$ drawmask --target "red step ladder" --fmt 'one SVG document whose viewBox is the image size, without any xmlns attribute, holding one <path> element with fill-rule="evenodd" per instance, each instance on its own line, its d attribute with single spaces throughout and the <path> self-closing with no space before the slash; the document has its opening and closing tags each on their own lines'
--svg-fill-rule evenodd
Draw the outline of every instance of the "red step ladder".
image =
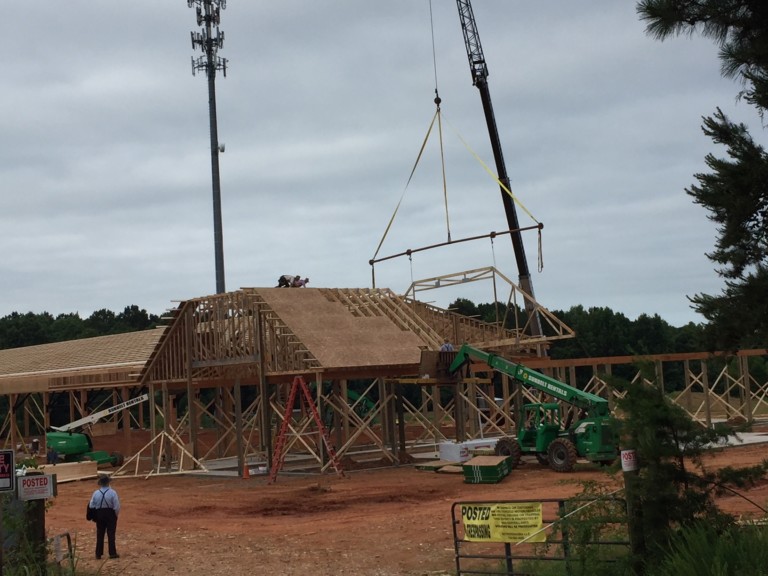
<svg viewBox="0 0 768 576">
<path fill-rule="evenodd" d="M 293 381 L 286 406 L 285 414 L 276 441 L 269 478 L 269 483 L 273 483 L 284 463 L 286 455 L 284 452 L 289 423 L 292 419 L 293 408 L 297 394 L 301 392 L 300 399 L 303 408 L 306 409 L 317 426 L 322 438 L 323 443 L 333 466 L 338 475 L 345 476 L 335 451 L 332 446 L 326 429 L 322 422 L 305 380 L 302 376 L 296 376 Z"/>
</svg>

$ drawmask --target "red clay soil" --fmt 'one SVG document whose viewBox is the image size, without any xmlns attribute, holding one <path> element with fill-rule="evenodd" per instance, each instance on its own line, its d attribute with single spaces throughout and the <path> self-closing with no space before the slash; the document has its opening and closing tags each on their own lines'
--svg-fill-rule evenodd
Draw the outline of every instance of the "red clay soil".
<svg viewBox="0 0 768 576">
<path fill-rule="evenodd" d="M 124 506 L 118 524 L 118 560 L 94 560 L 95 525 L 85 520 L 84 506 L 97 483 L 92 480 L 60 484 L 58 495 L 47 514 L 48 535 L 69 532 L 76 541 L 79 574 L 127 575 L 249 575 L 253 574 L 318 576 L 355 575 L 403 576 L 455 574 L 451 520 L 451 503 L 464 500 L 503 500 L 568 497 L 581 491 L 580 481 L 588 480 L 620 486 L 621 474 L 612 477 L 603 470 L 580 465 L 575 473 L 561 475 L 532 462 L 523 464 L 499 484 L 466 484 L 461 474 L 443 474 L 406 467 L 350 472 L 344 476 L 281 477 L 270 486 L 263 476 L 247 479 L 182 476 L 117 479 L 113 482 Z M 768 456 L 768 444 L 753 444 L 726 449 L 707 458 L 706 465 L 711 467 L 752 465 Z M 720 501 L 721 508 L 742 515 L 760 515 L 761 511 L 747 501 L 733 495 Z M 768 483 L 742 492 L 763 508 L 768 500 Z"/>
</svg>

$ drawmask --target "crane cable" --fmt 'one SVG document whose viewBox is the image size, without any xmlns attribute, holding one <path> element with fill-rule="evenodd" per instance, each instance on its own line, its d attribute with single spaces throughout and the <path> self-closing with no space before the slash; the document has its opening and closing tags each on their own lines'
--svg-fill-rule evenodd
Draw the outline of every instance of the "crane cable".
<svg viewBox="0 0 768 576">
<path fill-rule="evenodd" d="M 387 225 L 384 233 L 378 245 L 374 255 L 371 261 L 375 260 L 390 229 L 403 200 L 406 191 L 412 179 L 423 153 L 437 117 L 437 112 L 433 117 L 419 151 L 416 159 L 400 198 L 392 215 Z"/>
<path fill-rule="evenodd" d="M 446 118 L 446 123 L 453 129 L 457 136 L 471 154 L 481 165 L 507 195 L 535 222 L 539 224 L 537 248 L 538 248 L 537 261 L 538 271 L 541 272 L 543 268 L 542 228 L 541 224 L 526 207 L 500 179 L 496 173 L 487 165 L 471 147 L 451 123 Z"/>
<path fill-rule="evenodd" d="M 458 137 L 470 153 L 481 165 L 486 171 L 503 190 L 532 220 L 538 224 L 541 224 L 526 207 L 522 203 L 504 183 L 500 180 L 498 176 L 479 156 L 469 145 L 466 141 L 451 123 L 446 118 L 446 123 L 452 128 Z"/>
<path fill-rule="evenodd" d="M 448 241 L 451 241 L 450 227 L 448 214 L 447 197 L 447 190 L 445 170 L 445 163 L 443 149 L 442 127 L 440 106 L 441 100 L 438 94 L 436 55 L 434 36 L 434 26 L 432 18 L 432 0 L 429 0 L 430 18 L 432 37 L 433 66 L 435 82 L 435 97 L 436 111 L 431 121 L 424 139 L 419 150 L 418 154 L 400 198 L 392 215 L 386 227 L 383 235 L 370 262 L 375 261 L 395 219 L 410 183 L 423 154 L 436 120 L 438 121 L 438 127 L 440 142 L 440 146 L 445 204 Z"/>
<path fill-rule="evenodd" d="M 451 237 L 447 193 L 447 182 L 446 177 L 442 126 L 441 99 L 438 92 L 438 81 L 432 5 L 432 0 L 429 0 L 430 18 L 435 86 L 435 96 L 436 112 L 432 119 L 400 198 L 380 240 L 373 257 L 369 262 L 372 267 L 389 232 L 403 200 L 405 194 L 423 154 L 436 120 L 438 125 L 444 200 L 448 241 L 451 242 Z M 499 178 L 497 174 L 487 165 L 471 147 L 451 123 L 446 119 L 448 124 L 470 153 L 480 164 L 507 195 L 535 222 L 539 224 L 538 235 L 538 269 L 540 273 L 543 268 L 543 260 L 541 224 L 525 206 Z"/>
<path fill-rule="evenodd" d="M 433 65 L 435 84 L 435 96 L 434 101 L 436 105 L 436 113 L 438 121 L 438 130 L 443 188 L 444 204 L 446 221 L 447 237 L 447 241 L 451 243 L 451 237 L 447 190 L 447 185 L 442 125 L 441 116 L 441 107 L 440 109 L 441 100 L 438 89 L 438 77 L 436 59 L 435 37 L 432 4 L 432 0 L 429 1 L 431 37 L 432 45 Z"/>
</svg>

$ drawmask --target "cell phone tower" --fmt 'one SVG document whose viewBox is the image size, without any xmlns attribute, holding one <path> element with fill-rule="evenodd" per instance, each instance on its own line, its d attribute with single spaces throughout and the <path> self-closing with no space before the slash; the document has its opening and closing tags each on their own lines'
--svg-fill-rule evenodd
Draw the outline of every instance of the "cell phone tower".
<svg viewBox="0 0 768 576">
<path fill-rule="evenodd" d="M 199 71 L 205 71 L 208 83 L 210 136 L 213 198 L 214 236 L 216 283 L 216 294 L 225 293 L 225 285 L 220 181 L 219 162 L 219 154 L 224 151 L 224 146 L 219 144 L 218 137 L 215 84 L 216 72 L 221 70 L 226 78 L 227 60 L 218 56 L 218 50 L 223 47 L 224 33 L 219 28 L 221 10 L 226 9 L 226 0 L 187 0 L 188 7 L 196 7 L 197 24 L 201 27 L 201 32 L 191 31 L 192 50 L 199 48 L 204 54 L 198 58 L 192 57 L 192 72 L 193 76 Z"/>
</svg>

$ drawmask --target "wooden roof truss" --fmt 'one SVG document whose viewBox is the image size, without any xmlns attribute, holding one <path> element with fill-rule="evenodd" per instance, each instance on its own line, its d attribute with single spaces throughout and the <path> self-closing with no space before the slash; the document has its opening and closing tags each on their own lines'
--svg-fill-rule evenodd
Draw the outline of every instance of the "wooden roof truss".
<svg viewBox="0 0 768 576">
<path fill-rule="evenodd" d="M 506 284 L 510 289 L 506 301 L 506 317 L 497 317 L 497 326 L 504 326 L 511 323 L 512 329 L 501 331 L 495 336 L 484 331 L 461 338 L 456 338 L 456 342 L 467 341 L 478 347 L 489 349 L 504 349 L 513 353 L 535 350 L 537 346 L 550 341 L 575 337 L 574 331 L 503 274 L 494 267 L 486 267 L 414 281 L 405 293 L 405 297 L 416 299 L 419 292 L 450 287 L 480 281 L 492 281 L 494 301 L 499 301 L 497 294 L 498 283 Z M 537 334 L 533 327 L 534 312 L 539 318 L 544 334 Z M 520 314 L 524 310 L 530 310 L 529 314 Z M 471 320 L 461 316 L 459 318 Z"/>
</svg>

